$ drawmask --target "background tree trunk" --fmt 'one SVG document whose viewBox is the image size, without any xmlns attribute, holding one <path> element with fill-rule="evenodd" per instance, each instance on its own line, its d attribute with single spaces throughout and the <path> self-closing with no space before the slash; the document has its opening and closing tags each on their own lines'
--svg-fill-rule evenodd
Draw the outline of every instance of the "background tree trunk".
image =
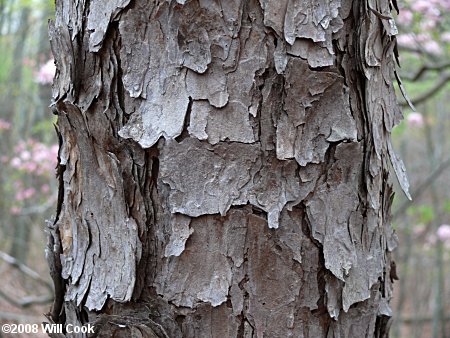
<svg viewBox="0 0 450 338">
<path fill-rule="evenodd" d="M 56 301 L 48 318 L 57 323 L 74 324 L 95 323 L 99 337 L 143 335 L 153 337 L 384 337 L 388 334 L 391 313 L 389 302 L 396 273 L 390 254 L 397 244 L 390 224 L 391 186 L 388 182 L 390 161 L 406 194 L 408 188 L 403 165 L 392 150 L 389 131 L 401 119 L 392 84 L 395 25 L 390 18 L 389 0 L 358 1 L 242 0 L 140 1 L 61 1 L 49 32 L 58 70 L 52 91 L 61 144 L 59 156 L 60 194 L 56 219 L 50 226 L 48 258 L 56 288 Z"/>
<path fill-rule="evenodd" d="M 8 121 L 14 121 L 14 115 L 19 116 L 20 112 L 15 103 L 17 102 L 13 98 L 18 96 L 22 87 L 22 80 L 23 66 L 22 61 L 24 57 L 26 49 L 25 45 L 30 29 L 29 21 L 30 17 L 30 8 L 26 7 L 20 11 L 20 13 L 17 25 L 21 28 L 18 31 L 17 40 L 19 41 L 14 47 L 13 60 L 20 60 L 12 69 L 8 79 L 9 87 L 5 96 L 9 99 L 2 101 L 6 104 L 2 107 L 6 112 L 5 116 Z M 9 253 L 21 263 L 25 263 L 29 245 L 30 226 L 25 222 L 17 222 L 11 231 L 6 230 L 6 233 L 11 232 L 10 238 L 12 238 L 12 241 Z M 10 138 L 3 138 L 2 142 L 7 150 L 13 148 L 12 141 Z M 0 192 L 4 197 L 3 190 L 3 183 Z M 7 210 L 2 210 L 2 214 L 8 214 Z M 2 204 L 1 209 L 6 209 Z M 0 29 L 4 29 L 2 25 Z M 12 223 L 12 221 L 7 223 Z"/>
</svg>

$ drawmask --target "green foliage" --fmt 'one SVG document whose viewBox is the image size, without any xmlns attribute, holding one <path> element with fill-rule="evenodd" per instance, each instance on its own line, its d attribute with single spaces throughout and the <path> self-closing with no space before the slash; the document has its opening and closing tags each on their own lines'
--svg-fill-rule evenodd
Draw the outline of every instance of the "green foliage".
<svg viewBox="0 0 450 338">
<path fill-rule="evenodd" d="M 12 59 L 12 53 L 8 52 L 4 52 L 9 49 L 7 49 L 3 47 L 2 49 L 3 51 L 0 55 L 0 92 L 3 87 L 5 82 L 8 80 L 10 73 L 12 66 L 13 68 Z M 11 37 L 5 36 L 0 36 L 0 46 L 10 46 L 11 41 Z M 0 94 L 1 96 L 1 91 Z"/>
<path fill-rule="evenodd" d="M 24 8 L 28 8 L 41 12 L 45 12 L 49 11 L 54 12 L 55 6 L 55 5 L 54 1 L 48 0 L 17 0 L 15 1 L 11 1 L 10 8 L 10 10 L 15 11 L 19 11 Z"/>
<path fill-rule="evenodd" d="M 57 120 L 57 116 L 55 114 L 52 119 L 49 118 L 38 122 L 32 126 L 32 134 L 42 134 L 46 135 L 54 133 L 53 132 L 55 127 L 53 126 L 56 124 Z"/>
<path fill-rule="evenodd" d="M 404 134 L 407 129 L 406 122 L 403 120 L 399 125 L 395 127 L 392 131 L 393 138 L 397 138 Z M 399 95 L 398 93 L 397 95 Z"/>
<path fill-rule="evenodd" d="M 417 220 L 417 223 L 423 224 L 427 224 L 431 222 L 435 217 L 435 213 L 433 207 L 429 205 L 423 204 L 422 205 L 409 207 L 407 211 L 407 214 Z"/>
<path fill-rule="evenodd" d="M 450 199 L 446 199 L 448 200 L 445 200 L 443 207 L 444 212 L 449 213 L 450 213 Z"/>
</svg>

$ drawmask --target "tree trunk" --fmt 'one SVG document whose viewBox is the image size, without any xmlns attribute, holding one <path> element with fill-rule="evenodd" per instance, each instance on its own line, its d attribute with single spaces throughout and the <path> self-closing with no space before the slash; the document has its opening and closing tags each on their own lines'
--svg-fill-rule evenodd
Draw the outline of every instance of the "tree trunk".
<svg viewBox="0 0 450 338">
<path fill-rule="evenodd" d="M 56 219 L 49 226 L 48 258 L 56 288 L 56 298 L 49 319 L 59 324 L 94 324 L 99 337 L 312 337 L 387 337 L 390 324 L 392 285 L 396 275 L 391 253 L 397 242 L 390 224 L 390 208 L 393 195 L 388 173 L 390 161 L 406 194 L 408 188 L 402 162 L 395 156 L 390 141 L 390 130 L 401 119 L 392 84 L 395 25 L 391 19 L 389 0 L 357 1 L 244 0 L 110 1 L 60 1 L 49 34 L 58 69 L 53 90 L 54 110 L 57 114 L 61 145 L 59 156 L 60 195 Z"/>
</svg>

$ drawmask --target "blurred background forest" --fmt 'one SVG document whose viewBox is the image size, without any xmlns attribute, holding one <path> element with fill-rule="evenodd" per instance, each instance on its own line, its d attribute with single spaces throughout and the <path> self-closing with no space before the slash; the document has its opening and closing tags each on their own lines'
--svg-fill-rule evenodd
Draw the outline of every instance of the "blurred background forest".
<svg viewBox="0 0 450 338">
<path fill-rule="evenodd" d="M 42 313 L 47 312 L 52 299 L 52 286 L 44 256 L 45 235 L 43 230 L 45 219 L 50 218 L 55 209 L 56 193 L 55 167 L 58 146 L 53 125 L 55 120 L 48 107 L 50 102 L 52 77 L 55 71 L 48 40 L 48 19 L 54 15 L 54 5 L 52 0 L 0 0 L 0 249 L 0 323 L 41 323 L 44 319 Z"/>
<path fill-rule="evenodd" d="M 405 119 L 393 132 L 394 142 L 407 167 L 413 201 L 407 201 L 398 188 L 394 201 L 392 222 L 401 243 L 395 252 L 398 277 L 392 306 L 394 315 L 391 337 L 438 338 L 450 336 L 450 105 L 448 101 L 450 96 L 450 0 L 404 0 L 399 2 L 401 15 L 395 17 L 399 32 L 397 37 L 401 64 L 399 74 L 416 111 L 409 107 L 398 88 L 399 101 L 403 108 Z M 0 0 L 0 323 L 39 323 L 46 319 L 41 315 L 48 310 L 52 300 L 52 285 L 44 258 L 45 232 L 45 220 L 51 218 L 55 211 L 56 199 L 55 165 L 58 147 L 53 125 L 56 121 L 50 110 L 51 84 L 55 69 L 48 42 L 47 21 L 53 16 L 54 6 L 51 0 Z"/>
</svg>

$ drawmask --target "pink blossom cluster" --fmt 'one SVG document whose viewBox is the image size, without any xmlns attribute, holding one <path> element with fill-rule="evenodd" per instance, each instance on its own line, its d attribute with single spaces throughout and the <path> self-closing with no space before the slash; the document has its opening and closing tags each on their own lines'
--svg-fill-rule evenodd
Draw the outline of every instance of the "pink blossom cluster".
<svg viewBox="0 0 450 338">
<path fill-rule="evenodd" d="M 3 155 L 0 159 L 3 163 L 7 164 L 12 168 L 17 170 L 15 175 L 16 179 L 12 182 L 12 188 L 14 192 L 14 201 L 13 205 L 10 209 L 11 214 L 16 215 L 20 214 L 23 210 L 23 206 L 40 201 L 52 199 L 54 194 L 50 195 L 50 179 L 54 179 L 51 174 L 54 170 L 57 163 L 58 146 L 54 145 L 48 146 L 33 139 L 19 141 L 13 149 L 15 154 L 12 158 Z M 24 179 L 24 174 L 28 178 Z"/>
<path fill-rule="evenodd" d="M 396 21 L 399 24 L 403 26 L 408 26 L 412 24 L 414 18 L 413 13 L 411 10 L 407 9 L 402 9 L 399 14 Z"/>
<path fill-rule="evenodd" d="M 7 130 L 11 128 L 11 123 L 5 120 L 0 118 L 0 131 L 3 130 Z"/>
<path fill-rule="evenodd" d="M 35 81 L 40 84 L 46 85 L 47 84 L 51 84 L 53 80 L 56 71 L 56 67 L 53 59 L 51 59 L 44 64 L 43 64 L 35 74 Z"/>
<path fill-rule="evenodd" d="M 401 34 L 397 36 L 397 42 L 401 45 L 412 48 L 418 49 L 422 49 L 429 53 L 434 54 L 442 54 L 442 48 L 438 42 L 432 38 L 431 34 L 427 33 L 416 34 L 412 33 L 408 33 L 406 34 Z"/>
<path fill-rule="evenodd" d="M 439 239 L 444 242 L 449 242 L 450 244 L 450 225 L 446 224 L 442 224 L 438 229 L 436 233 L 438 239 Z"/>
<path fill-rule="evenodd" d="M 426 243 L 426 249 L 431 249 L 436 246 L 437 242 L 440 241 L 444 244 L 444 246 L 450 249 L 450 225 L 446 224 L 443 224 L 439 226 L 437 230 L 428 236 Z"/>
<path fill-rule="evenodd" d="M 33 68 L 35 68 L 36 64 L 36 60 L 31 58 L 25 57 L 23 60 L 23 65 L 26 66 Z"/>
<path fill-rule="evenodd" d="M 23 209 L 22 208 L 23 203 L 30 199 L 34 198 L 35 200 L 41 198 L 49 200 L 55 198 L 54 193 L 53 196 L 49 196 L 50 189 L 50 185 L 47 183 L 41 183 L 40 188 L 36 189 L 37 188 L 31 186 L 25 187 L 23 181 L 19 180 L 15 180 L 13 184 L 15 190 L 14 201 L 14 205 L 10 209 L 11 214 L 16 215 L 20 214 Z"/>
<path fill-rule="evenodd" d="M 408 126 L 414 128 L 419 128 L 423 126 L 424 124 L 424 119 L 422 114 L 417 112 L 412 112 L 406 117 L 406 121 Z"/>
<path fill-rule="evenodd" d="M 401 26 L 407 27 L 407 32 L 416 31 L 417 34 L 410 33 L 398 35 L 397 40 L 400 45 L 416 49 L 422 49 L 431 54 L 441 54 L 443 51 L 441 45 L 443 43 L 450 42 L 450 32 L 441 31 L 443 26 L 437 24 L 442 24 L 445 20 L 445 13 L 450 12 L 450 0 L 405 0 L 396 21 Z M 433 35 L 439 30 L 441 30 L 439 36 Z"/>
<path fill-rule="evenodd" d="M 446 248 L 450 249 L 450 225 L 446 224 L 441 224 L 443 225 L 440 225 L 435 234 L 433 237 L 436 239 L 440 240 L 444 245 Z"/>
<path fill-rule="evenodd" d="M 432 27 L 428 28 L 434 28 L 436 23 L 442 21 L 442 14 L 450 11 L 450 0 L 406 0 L 403 7 L 400 12 L 398 19 L 398 23 L 402 25 L 409 25 L 412 23 L 414 14 L 420 15 L 424 20 L 431 22 Z"/>
<path fill-rule="evenodd" d="M 412 10 L 420 13 L 427 16 L 440 15 L 442 11 L 450 11 L 450 0 L 407 0 L 406 2 L 410 4 Z"/>
<path fill-rule="evenodd" d="M 15 181 L 20 184 L 16 184 L 17 188 L 16 189 L 15 200 L 18 201 L 23 201 L 29 199 L 35 195 L 36 191 L 37 190 L 33 187 L 24 188 L 22 182 L 20 181 Z"/>
<path fill-rule="evenodd" d="M 40 176 L 47 176 L 52 173 L 56 165 L 57 160 L 58 146 L 56 145 L 49 146 L 32 139 L 25 141 L 21 140 L 14 148 L 16 156 L 10 159 L 9 163 L 11 167 L 32 174 Z M 2 158 L 5 163 L 6 158 Z"/>
</svg>

